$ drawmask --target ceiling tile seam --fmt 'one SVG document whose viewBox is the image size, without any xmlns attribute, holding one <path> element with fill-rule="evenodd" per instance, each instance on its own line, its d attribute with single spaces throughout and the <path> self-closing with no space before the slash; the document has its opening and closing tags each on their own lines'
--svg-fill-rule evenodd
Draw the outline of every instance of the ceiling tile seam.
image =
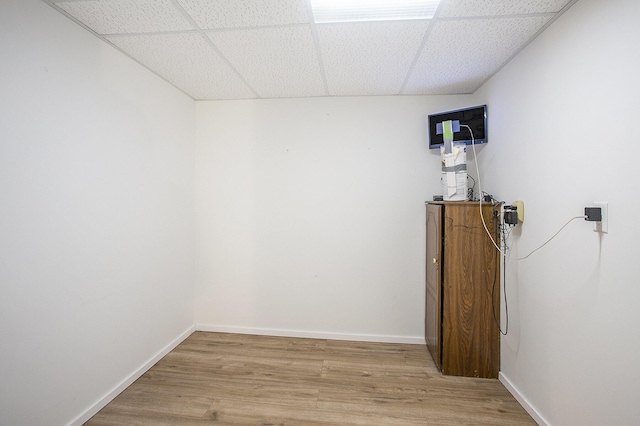
<svg viewBox="0 0 640 426">
<path fill-rule="evenodd" d="M 198 26 L 194 20 L 184 8 L 179 4 L 177 0 L 170 0 L 174 6 L 190 23 L 195 28 L 196 28 L 203 39 L 221 59 L 243 83 L 256 98 L 262 98 L 253 87 L 231 62 L 220 50 L 206 34 L 204 30 Z"/>
<path fill-rule="evenodd" d="M 114 38 L 123 37 L 133 37 L 146 36 L 169 35 L 194 34 L 200 33 L 200 30 L 196 29 L 191 30 L 185 30 L 163 31 L 147 32 L 115 33 L 108 33 L 98 34 L 102 37 L 110 37 Z"/>
<path fill-rule="evenodd" d="M 561 11 L 562 13 L 558 12 L 553 14 L 548 21 L 519 48 L 505 61 L 492 73 L 484 79 L 475 87 L 471 93 L 472 94 L 474 93 L 495 75 L 499 72 L 506 66 L 528 46 L 543 32 L 571 6 L 579 0 L 571 0 Z"/>
<path fill-rule="evenodd" d="M 311 0 L 306 0 L 307 12 L 311 32 L 317 59 L 323 87 L 325 96 L 330 96 L 327 78 L 323 59 L 322 54 L 320 47 L 319 38 L 317 28 L 313 14 L 311 3 Z"/>
<path fill-rule="evenodd" d="M 413 60 L 409 68 L 402 84 L 398 93 L 399 96 L 404 92 L 409 81 L 420 58 L 426 44 L 433 30 L 434 24 L 438 18 L 443 8 L 443 1 L 438 6 L 432 18 L 429 23 L 424 35 L 422 41 L 417 50 Z"/>
<path fill-rule="evenodd" d="M 199 32 L 210 33 L 218 33 L 240 31 L 271 29 L 309 27 L 309 24 L 287 24 L 285 25 L 270 25 L 266 26 L 244 27 L 223 28 L 207 29 L 199 29 L 199 28 L 188 30 L 172 30 L 164 31 L 142 32 L 131 32 L 109 33 L 97 33 L 104 37 L 140 36 L 151 35 L 165 35 L 186 34 L 201 33 Z"/>
<path fill-rule="evenodd" d="M 241 31 L 252 30 L 273 29 L 294 28 L 305 27 L 309 26 L 309 23 L 294 23 L 290 24 L 285 24 L 263 25 L 252 26 L 234 27 L 208 28 L 204 28 L 201 30 L 208 33 L 211 32 L 224 32 Z"/>
<path fill-rule="evenodd" d="M 451 22 L 452 21 L 491 20 L 508 19 L 529 18 L 544 17 L 557 16 L 560 12 L 543 12 L 539 13 L 517 14 L 494 15 L 478 16 L 445 17 L 439 18 L 437 20 L 438 22 L 445 21 Z M 436 21 L 435 17 L 433 21 Z"/>
<path fill-rule="evenodd" d="M 53 2 L 49 0 L 41 0 L 46 4 L 69 19 L 73 22 L 89 32 L 96 37 L 122 54 L 138 64 L 188 97 L 193 99 L 193 97 L 182 89 L 159 74 L 154 70 L 150 68 L 131 55 L 124 51 L 119 47 L 114 44 L 74 17 L 58 6 Z"/>
</svg>

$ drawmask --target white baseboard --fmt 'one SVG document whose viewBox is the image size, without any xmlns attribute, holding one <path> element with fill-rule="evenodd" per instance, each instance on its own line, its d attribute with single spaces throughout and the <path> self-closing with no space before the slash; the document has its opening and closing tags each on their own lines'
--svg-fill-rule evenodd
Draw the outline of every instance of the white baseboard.
<svg viewBox="0 0 640 426">
<path fill-rule="evenodd" d="M 188 337 L 195 331 L 195 326 L 191 326 L 150 359 L 131 374 L 104 396 L 97 401 L 83 413 L 71 422 L 70 425 L 75 426 L 79 426 L 86 422 L 103 408 L 124 390 L 134 382 L 162 358 Z"/>
<path fill-rule="evenodd" d="M 195 327 L 197 331 L 218 332 L 223 333 L 246 334 L 285 337 L 290 337 L 320 339 L 339 340 L 369 342 L 391 343 L 414 344 L 425 345 L 425 337 L 375 335 L 359 334 L 332 333 L 274 329 L 216 325 L 197 323 Z"/>
<path fill-rule="evenodd" d="M 541 426 L 550 426 L 550 424 L 530 403 L 511 382 L 501 371 L 499 374 L 499 380 L 522 406 L 537 423 Z"/>
</svg>

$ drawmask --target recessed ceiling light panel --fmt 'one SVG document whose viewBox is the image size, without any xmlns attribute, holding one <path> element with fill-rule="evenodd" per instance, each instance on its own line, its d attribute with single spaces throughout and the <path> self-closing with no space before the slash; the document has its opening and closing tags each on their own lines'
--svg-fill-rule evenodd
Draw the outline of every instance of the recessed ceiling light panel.
<svg viewBox="0 0 640 426">
<path fill-rule="evenodd" d="M 431 19 L 435 13 L 440 0 L 311 0 L 314 19 L 316 23 L 353 22 L 370 21 Z"/>
</svg>

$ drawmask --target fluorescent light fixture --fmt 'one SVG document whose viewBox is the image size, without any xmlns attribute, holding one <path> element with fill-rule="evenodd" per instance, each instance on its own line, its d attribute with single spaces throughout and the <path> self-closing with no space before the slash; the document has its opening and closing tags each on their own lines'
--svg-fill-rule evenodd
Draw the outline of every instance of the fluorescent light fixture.
<svg viewBox="0 0 640 426">
<path fill-rule="evenodd" d="M 431 19 L 436 11 L 440 0 L 311 0 L 311 4 L 315 23 L 351 22 L 393 20 L 404 20 Z"/>
</svg>

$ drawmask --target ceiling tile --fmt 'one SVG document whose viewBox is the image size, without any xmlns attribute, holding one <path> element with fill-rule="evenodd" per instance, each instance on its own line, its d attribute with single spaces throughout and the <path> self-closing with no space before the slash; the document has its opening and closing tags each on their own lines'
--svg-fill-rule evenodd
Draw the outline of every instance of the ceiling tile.
<svg viewBox="0 0 640 426">
<path fill-rule="evenodd" d="M 443 0 L 435 18 L 428 20 L 318 24 L 311 22 L 310 0 L 42 0 L 72 18 L 196 99 L 232 99 L 322 96 L 354 96 L 404 94 L 441 94 L 472 93 L 525 46 L 543 29 L 577 0 Z"/>
<path fill-rule="evenodd" d="M 398 94 L 419 48 L 430 21 L 413 21 L 379 22 L 319 25 L 317 31 L 330 95 L 377 95 Z"/>
<path fill-rule="evenodd" d="M 195 99 L 241 99 L 256 98 L 247 86 L 221 58 L 213 49 L 205 37 L 198 33 L 184 33 L 182 34 L 166 34 L 127 36 L 114 36 L 106 37 L 109 41 L 174 85 Z"/>
<path fill-rule="evenodd" d="M 325 93 L 317 56 L 310 28 L 305 26 L 208 32 L 207 34 L 222 53 L 261 97 L 290 97 L 323 96 Z"/>
<path fill-rule="evenodd" d="M 438 17 L 440 18 L 451 17 L 471 17 L 526 14 L 537 13 L 550 13 L 559 11 L 572 0 L 447 0 L 443 5 Z"/>
<path fill-rule="evenodd" d="M 99 34 L 148 33 L 153 32 L 189 30 L 194 28 L 185 17 L 174 6 L 172 0 L 88 0 L 90 1 L 60 2 L 55 4 Z"/>
<path fill-rule="evenodd" d="M 488 78 L 492 75 L 552 18 L 547 16 L 534 16 L 534 17 L 440 21 L 436 23 L 403 92 L 405 94 L 439 94 L 472 93 Z"/>
<path fill-rule="evenodd" d="M 306 0 L 215 0 L 178 0 L 179 3 L 194 20 L 201 29 L 209 29 L 230 28 L 263 26 L 283 25 L 309 23 Z"/>
</svg>

